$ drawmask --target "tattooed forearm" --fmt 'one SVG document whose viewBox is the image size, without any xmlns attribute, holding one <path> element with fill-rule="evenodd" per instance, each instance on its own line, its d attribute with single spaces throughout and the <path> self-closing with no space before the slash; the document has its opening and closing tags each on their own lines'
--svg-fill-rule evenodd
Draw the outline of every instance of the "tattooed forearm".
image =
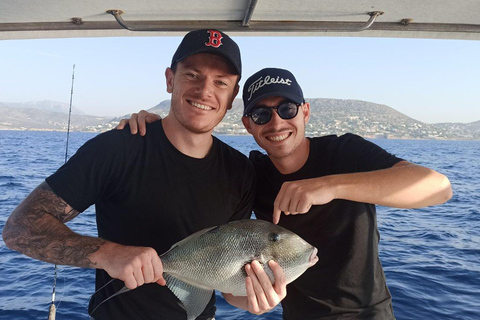
<svg viewBox="0 0 480 320">
<path fill-rule="evenodd" d="M 81 267 L 95 267 L 95 263 L 90 260 L 89 256 L 99 250 L 106 241 L 102 239 L 78 235 L 68 228 L 64 223 L 77 216 L 79 212 L 70 207 L 64 200 L 54 194 L 49 186 L 44 182 L 39 186 L 13 211 L 4 228 L 2 235 L 7 246 L 33 258 L 52 263 L 69 265 Z"/>
</svg>

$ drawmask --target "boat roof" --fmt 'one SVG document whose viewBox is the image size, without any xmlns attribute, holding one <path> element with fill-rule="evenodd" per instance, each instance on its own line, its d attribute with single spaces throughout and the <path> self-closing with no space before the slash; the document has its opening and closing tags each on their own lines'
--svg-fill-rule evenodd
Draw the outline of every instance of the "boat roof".
<svg viewBox="0 0 480 320">
<path fill-rule="evenodd" d="M 1 0 L 0 5 L 0 39 L 70 38 L 81 37 L 107 37 L 183 35 L 190 30 L 204 28 L 215 28 L 227 32 L 231 35 L 248 36 L 315 36 L 415 38 L 480 40 L 480 1 L 474 0 L 370 0 L 366 1 L 350 0 L 165 0 L 101 0 Z"/>
</svg>

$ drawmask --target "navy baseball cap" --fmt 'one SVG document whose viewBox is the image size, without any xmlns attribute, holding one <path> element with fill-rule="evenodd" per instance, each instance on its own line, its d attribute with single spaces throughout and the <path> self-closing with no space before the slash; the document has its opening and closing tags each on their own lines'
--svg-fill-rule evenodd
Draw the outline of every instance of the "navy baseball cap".
<svg viewBox="0 0 480 320">
<path fill-rule="evenodd" d="M 272 68 L 265 68 L 254 74 L 246 80 L 243 90 L 244 116 L 245 116 L 250 112 L 257 102 L 271 96 L 282 96 L 296 103 L 300 104 L 305 102 L 302 90 L 296 79 L 290 71 L 284 69 Z"/>
<path fill-rule="evenodd" d="M 172 59 L 171 68 L 173 68 L 177 63 L 191 55 L 199 53 L 210 53 L 219 55 L 227 59 L 227 60 L 233 67 L 236 73 L 241 77 L 241 59 L 239 47 L 230 37 L 221 31 L 213 29 L 203 29 L 192 31 L 185 35 L 182 41 L 176 51 Z"/>
</svg>

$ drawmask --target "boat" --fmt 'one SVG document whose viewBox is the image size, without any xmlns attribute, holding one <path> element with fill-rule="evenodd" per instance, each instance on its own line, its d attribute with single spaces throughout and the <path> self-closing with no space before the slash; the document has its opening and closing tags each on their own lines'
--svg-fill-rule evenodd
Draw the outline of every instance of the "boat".
<svg viewBox="0 0 480 320">
<path fill-rule="evenodd" d="M 352 0 L 212 0 L 182 0 L 172 1 L 146 0 L 130 1 L 124 0 L 108 1 L 86 0 L 81 1 L 65 0 L 8 0 L 0 2 L 0 40 L 95 37 L 180 36 L 193 29 L 213 28 L 222 30 L 233 36 L 290 36 L 341 37 L 422 38 L 435 39 L 480 40 L 480 2 L 473 0 L 428 0 L 420 2 L 413 1 L 381 0 L 356 1 Z"/>
<path fill-rule="evenodd" d="M 0 1 L 0 39 L 70 38 L 79 37 L 115 37 L 138 36 L 151 36 L 184 35 L 186 31 L 203 28 L 217 28 L 232 35 L 263 36 L 269 35 L 282 36 L 380 37 L 480 40 L 479 2 L 472 0 L 430 0 L 419 3 L 412 1 L 378 0 L 361 1 L 347 0 L 231 0 L 225 1 L 205 0 L 166 1 L 146 0 L 137 1 L 117 0 L 102 1 L 88 0 L 81 1 L 65 0 L 60 3 L 54 0 L 16 0 L 18 1 Z"/>
</svg>

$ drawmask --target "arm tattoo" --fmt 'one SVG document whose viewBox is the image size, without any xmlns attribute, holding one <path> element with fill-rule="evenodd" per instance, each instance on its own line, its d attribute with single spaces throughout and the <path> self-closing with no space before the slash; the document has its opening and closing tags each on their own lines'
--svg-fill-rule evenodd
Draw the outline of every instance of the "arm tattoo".
<svg viewBox="0 0 480 320">
<path fill-rule="evenodd" d="M 62 199 L 55 194 L 45 181 L 43 182 L 13 211 L 6 224 L 3 231 L 3 237 L 7 246 L 33 258 L 51 263 L 94 268 L 96 264 L 89 259 L 89 255 L 99 250 L 106 241 L 98 238 L 83 236 L 75 233 L 64 224 L 80 213 L 71 207 Z"/>
</svg>

